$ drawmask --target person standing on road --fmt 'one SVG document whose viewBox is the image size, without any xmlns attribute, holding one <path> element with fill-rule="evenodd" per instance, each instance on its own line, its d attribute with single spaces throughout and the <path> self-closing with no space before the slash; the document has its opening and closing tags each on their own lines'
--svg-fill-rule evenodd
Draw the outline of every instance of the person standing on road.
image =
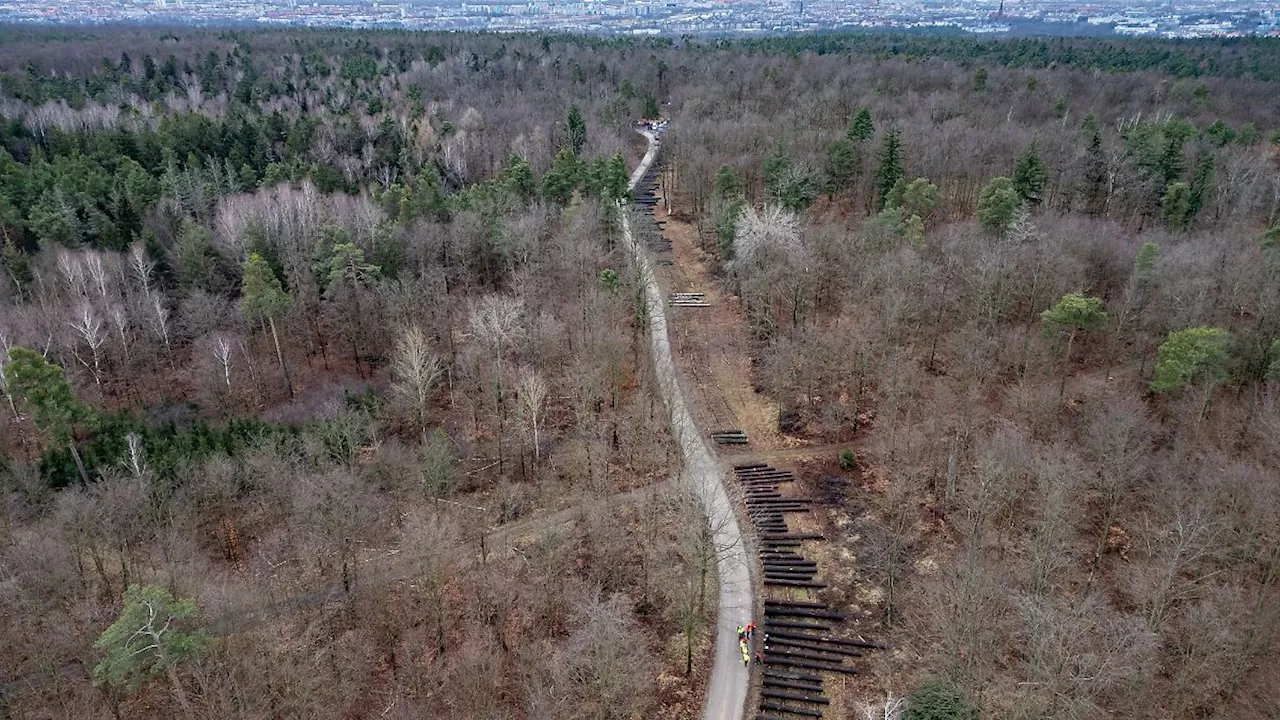
<svg viewBox="0 0 1280 720">
<path fill-rule="evenodd" d="M 750 652 L 746 639 L 741 639 L 739 645 L 744 666 L 749 665 L 750 661 Z"/>
</svg>

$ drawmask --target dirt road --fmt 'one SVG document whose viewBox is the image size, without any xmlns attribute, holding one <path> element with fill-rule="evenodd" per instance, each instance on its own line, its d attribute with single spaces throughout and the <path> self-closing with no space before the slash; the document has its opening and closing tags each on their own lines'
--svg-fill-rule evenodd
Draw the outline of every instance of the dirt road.
<svg viewBox="0 0 1280 720">
<path fill-rule="evenodd" d="M 624 238 L 644 284 L 655 370 L 669 414 L 672 431 L 681 446 L 684 462 L 681 478 L 697 496 L 714 534 L 720 584 L 714 663 L 703 714 L 704 720 L 740 720 L 743 716 L 749 681 L 749 669 L 740 662 L 735 628 L 749 623 L 753 611 L 755 594 L 743 541 L 734 510 L 724 486 L 720 462 L 708 447 L 694 421 L 677 375 L 672 355 L 662 294 L 645 251 L 632 236 L 627 213 L 621 213 Z M 643 132 L 649 143 L 648 151 L 631 177 L 630 187 L 634 187 L 646 173 L 658 153 L 653 134 Z"/>
</svg>

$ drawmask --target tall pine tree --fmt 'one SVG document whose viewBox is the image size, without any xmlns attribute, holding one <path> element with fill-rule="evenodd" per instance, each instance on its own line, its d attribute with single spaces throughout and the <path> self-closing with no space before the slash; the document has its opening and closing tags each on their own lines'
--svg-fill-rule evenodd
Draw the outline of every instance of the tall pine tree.
<svg viewBox="0 0 1280 720">
<path fill-rule="evenodd" d="M 877 193 L 877 209 L 883 209 L 888 198 L 897 182 L 904 177 L 904 172 L 901 154 L 901 144 L 899 131 L 895 128 L 891 128 L 886 134 L 878 158 L 878 165 L 875 178 L 875 182 Z"/>
<path fill-rule="evenodd" d="M 1047 170 L 1038 153 L 1037 147 L 1033 141 L 1024 155 L 1020 157 L 1016 163 L 1012 180 L 1018 193 L 1027 204 L 1033 207 L 1038 205 L 1044 200 L 1044 193 L 1048 175 Z"/>
<path fill-rule="evenodd" d="M 1084 120 L 1084 130 L 1088 137 L 1085 158 L 1084 181 L 1084 192 L 1087 210 L 1092 215 L 1101 215 L 1106 212 L 1107 198 L 1107 164 L 1100 131 L 1095 117 L 1091 114 Z"/>
</svg>

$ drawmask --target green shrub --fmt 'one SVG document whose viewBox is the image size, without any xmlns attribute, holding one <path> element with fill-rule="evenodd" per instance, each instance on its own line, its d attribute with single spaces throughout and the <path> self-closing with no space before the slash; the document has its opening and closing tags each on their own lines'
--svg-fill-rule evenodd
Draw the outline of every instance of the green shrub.
<svg viewBox="0 0 1280 720">
<path fill-rule="evenodd" d="M 907 710 L 902 716 L 902 720 L 977 720 L 979 715 L 977 710 L 954 685 L 945 680 L 935 679 L 924 683 L 909 695 Z"/>
<path fill-rule="evenodd" d="M 848 470 L 855 468 L 857 463 L 857 458 L 856 454 L 853 450 L 847 449 L 841 451 L 839 455 L 839 462 L 841 469 Z"/>
</svg>

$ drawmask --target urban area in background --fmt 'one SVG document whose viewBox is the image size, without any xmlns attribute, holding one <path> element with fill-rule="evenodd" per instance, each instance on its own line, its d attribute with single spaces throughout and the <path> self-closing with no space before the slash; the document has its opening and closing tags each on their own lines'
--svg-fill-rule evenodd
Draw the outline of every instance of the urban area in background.
<svg viewBox="0 0 1280 720">
<path fill-rule="evenodd" d="M 769 0 L 765 2 L 629 0 L 600 0 L 580 2 L 367 2 L 362 0 L 257 2 L 252 0 L 135 0 L 101 3 L 84 0 L 8 0 L 0 3 L 0 22 L 59 24 L 96 24 L 121 22 L 222 24 L 239 23 L 367 28 L 371 27 L 444 30 L 483 30 L 503 32 L 549 30 L 586 33 L 649 35 L 711 34 L 741 35 L 834 30 L 958 31 L 995 35 L 1120 35 L 1177 38 L 1263 35 L 1280 36 L 1280 11 L 1273 2 L 1246 0 L 1242 2 L 1077 3 L 1057 2 L 968 2 L 953 0 L 843 2 L 839 0 Z"/>
</svg>

